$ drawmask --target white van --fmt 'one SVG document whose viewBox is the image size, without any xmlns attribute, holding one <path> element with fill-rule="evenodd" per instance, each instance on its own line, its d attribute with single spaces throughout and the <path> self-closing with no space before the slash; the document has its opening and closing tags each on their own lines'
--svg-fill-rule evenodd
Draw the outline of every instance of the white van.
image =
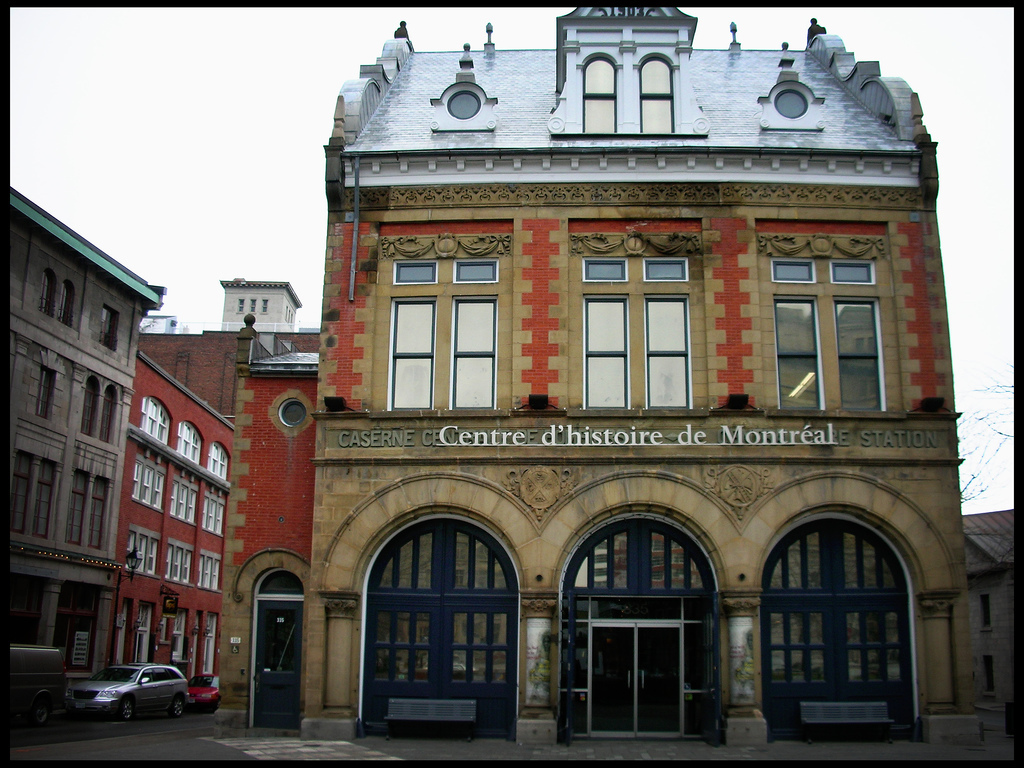
<svg viewBox="0 0 1024 768">
<path fill-rule="evenodd" d="M 24 715 L 30 724 L 38 726 L 46 723 L 53 709 L 63 709 L 66 684 L 65 664 L 61 650 L 53 647 L 10 644 L 10 715 Z"/>
</svg>

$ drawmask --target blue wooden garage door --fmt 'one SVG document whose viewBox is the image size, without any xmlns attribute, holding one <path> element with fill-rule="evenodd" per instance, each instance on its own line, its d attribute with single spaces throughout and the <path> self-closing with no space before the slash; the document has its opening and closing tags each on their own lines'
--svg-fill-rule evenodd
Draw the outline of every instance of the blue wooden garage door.
<svg viewBox="0 0 1024 768">
<path fill-rule="evenodd" d="M 367 604 L 362 720 L 367 733 L 386 731 L 385 717 L 388 697 L 476 699 L 477 703 L 477 736 L 515 738 L 516 664 L 518 588 L 510 560 L 491 535 L 468 523 L 441 518 L 408 529 L 389 543 L 377 559 L 370 576 Z"/>
<path fill-rule="evenodd" d="M 895 724 L 894 735 L 910 733 L 913 715 L 907 585 L 900 564 L 889 546 L 878 536 L 851 521 L 823 520 L 797 528 L 776 545 L 766 563 L 761 610 L 761 643 L 766 715 L 772 738 L 798 738 L 800 734 L 799 701 L 886 701 Z"/>
</svg>

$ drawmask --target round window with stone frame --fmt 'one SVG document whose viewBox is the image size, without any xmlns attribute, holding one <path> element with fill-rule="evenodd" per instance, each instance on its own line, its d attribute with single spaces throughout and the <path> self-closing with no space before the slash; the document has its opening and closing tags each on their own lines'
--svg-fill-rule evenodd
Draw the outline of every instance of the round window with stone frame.
<svg viewBox="0 0 1024 768">
<path fill-rule="evenodd" d="M 464 120 L 469 120 L 478 114 L 481 108 L 481 99 L 474 93 L 467 90 L 457 91 L 448 101 L 447 106 L 448 112 L 457 119 Z"/>
<path fill-rule="evenodd" d="M 288 399 L 279 407 L 279 417 L 282 423 L 288 427 L 295 427 L 299 426 L 306 420 L 307 414 L 306 406 L 299 399 Z"/>
<path fill-rule="evenodd" d="M 791 119 L 797 119 L 805 115 L 808 110 L 808 102 L 805 96 L 797 90 L 784 90 L 775 97 L 774 104 L 778 113 L 784 117 Z"/>
</svg>

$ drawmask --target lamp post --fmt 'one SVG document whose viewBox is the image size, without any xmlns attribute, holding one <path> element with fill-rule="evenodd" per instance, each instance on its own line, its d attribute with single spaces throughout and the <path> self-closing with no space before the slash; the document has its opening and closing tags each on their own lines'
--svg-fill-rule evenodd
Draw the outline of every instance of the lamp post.
<svg viewBox="0 0 1024 768">
<path fill-rule="evenodd" d="M 117 621 L 119 614 L 119 596 L 121 583 L 124 577 L 124 568 L 118 567 L 118 577 L 115 592 L 113 624 L 111 632 L 111 639 L 108 662 L 108 666 L 113 665 L 116 639 Z M 126 550 L 125 560 L 125 564 L 128 570 L 128 575 L 129 581 L 133 581 L 133 577 L 135 572 L 140 566 L 142 562 L 142 555 L 138 550 L 133 547 Z"/>
</svg>

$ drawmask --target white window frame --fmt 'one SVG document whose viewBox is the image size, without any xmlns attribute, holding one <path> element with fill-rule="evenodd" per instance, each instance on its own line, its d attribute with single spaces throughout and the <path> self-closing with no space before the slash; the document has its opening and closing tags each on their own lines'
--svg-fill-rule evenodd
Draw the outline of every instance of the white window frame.
<svg viewBox="0 0 1024 768">
<path fill-rule="evenodd" d="M 219 580 L 221 560 L 220 556 L 208 551 L 201 551 L 199 561 L 198 586 L 202 588 L 217 591 L 220 589 Z"/>
<path fill-rule="evenodd" d="M 202 439 L 198 429 L 194 424 L 186 421 L 181 421 L 178 427 L 178 440 L 177 451 L 188 459 L 199 464 L 202 443 Z"/>
<path fill-rule="evenodd" d="M 476 284 L 495 283 L 499 282 L 499 262 L 495 259 L 488 259 L 486 260 L 480 259 L 455 260 L 453 267 L 453 282 L 463 284 Z M 459 272 L 461 267 L 476 266 L 481 266 L 488 265 L 493 267 L 494 275 L 493 279 L 486 280 L 464 279 L 460 278 Z"/>
<path fill-rule="evenodd" d="M 830 262 L 830 275 L 832 284 L 865 285 L 874 285 L 876 282 L 874 262 L 868 261 L 837 261 Z M 868 271 L 868 279 L 864 281 L 842 280 L 836 278 L 836 267 L 852 267 L 850 266 L 862 267 L 866 267 Z"/>
<path fill-rule="evenodd" d="M 628 282 L 629 278 L 628 269 L 628 260 L 624 258 L 614 257 L 587 257 L 582 260 L 583 276 L 583 282 L 598 283 L 617 283 Z M 613 264 L 621 265 L 622 269 L 622 278 L 611 278 L 589 277 L 589 267 L 594 266 L 606 265 Z"/>
<path fill-rule="evenodd" d="M 397 299 L 393 301 L 389 351 L 390 360 L 388 401 L 390 410 L 425 410 L 433 408 L 436 359 L 436 345 L 437 303 L 435 298 Z M 429 306 L 431 315 L 429 351 L 422 351 L 406 353 L 397 351 L 397 346 L 399 327 L 399 316 L 403 307 L 416 305 Z M 401 360 L 417 360 L 415 359 L 428 360 L 429 368 L 426 402 L 421 404 L 399 405 L 399 394 L 396 379 Z"/>
<path fill-rule="evenodd" d="M 208 458 L 207 467 L 213 474 L 222 479 L 227 479 L 228 467 L 228 454 L 224 446 L 217 442 L 213 442 L 210 447 Z"/>
<path fill-rule="evenodd" d="M 133 654 L 134 661 L 137 663 L 145 663 L 150 661 L 149 657 L 150 645 L 149 639 L 152 629 L 153 604 L 145 603 L 140 602 L 136 621 L 138 625 L 135 632 L 135 642 Z"/>
<path fill-rule="evenodd" d="M 690 343 L 689 300 L 687 296 L 669 296 L 654 295 L 645 297 L 645 350 L 646 356 L 645 371 L 647 391 L 647 405 L 651 408 L 690 408 L 692 401 L 692 385 Z M 684 403 L 674 405 L 652 402 L 651 370 L 652 358 L 680 358 L 684 361 L 685 392 Z M 651 322 L 650 317 L 651 305 L 655 303 L 675 303 L 682 304 L 683 318 L 682 339 L 683 345 L 681 349 L 651 351 Z"/>
<path fill-rule="evenodd" d="M 159 401 L 151 397 L 144 397 L 141 406 L 140 428 L 146 433 L 162 443 L 167 444 L 170 420 L 166 407 Z"/>
<path fill-rule="evenodd" d="M 437 284 L 438 280 L 438 265 L 436 261 L 403 260 L 398 260 L 394 262 L 393 283 L 396 285 L 412 285 L 419 284 L 428 285 Z M 407 267 L 424 267 L 429 265 L 432 269 L 432 279 L 428 280 L 423 280 L 417 279 L 413 280 L 405 279 L 400 279 L 400 273 Z"/>
<path fill-rule="evenodd" d="M 780 258 L 771 260 L 771 274 L 772 282 L 779 283 L 788 283 L 811 284 L 816 283 L 816 270 L 814 261 L 810 259 L 792 258 Z M 777 276 L 776 269 L 777 266 L 797 266 L 795 265 L 808 266 L 810 269 L 810 279 L 799 279 L 781 278 Z"/>
<path fill-rule="evenodd" d="M 630 403 L 629 326 L 629 302 L 627 297 L 617 296 L 597 296 L 584 297 L 584 384 L 584 408 L 628 408 Z M 591 362 L 603 358 L 622 359 L 623 385 L 623 402 L 618 405 L 594 405 L 591 396 Z M 595 349 L 591 342 L 590 321 L 590 310 L 598 304 L 619 304 L 622 308 L 623 321 L 622 338 L 622 348 L 618 350 Z M 598 337 L 593 341 L 601 341 Z"/>
<path fill-rule="evenodd" d="M 191 584 L 192 548 L 184 543 L 169 539 L 167 547 L 165 579 L 184 584 Z"/>
<path fill-rule="evenodd" d="M 644 259 L 644 276 L 643 278 L 645 282 L 689 282 L 689 272 L 688 259 L 684 257 L 682 258 L 648 258 Z M 681 278 L 661 278 L 649 276 L 649 266 L 666 265 L 668 264 L 681 264 L 683 275 Z"/>
<path fill-rule="evenodd" d="M 789 410 L 820 410 L 824 408 L 824 394 L 822 370 L 822 353 L 817 301 L 814 297 L 806 296 L 775 296 L 773 302 L 773 319 L 776 353 L 776 367 L 777 389 L 780 409 Z M 780 372 L 782 356 L 779 351 L 778 312 L 779 303 L 801 303 L 810 304 L 812 311 L 811 321 L 815 344 L 815 360 L 814 383 L 817 404 L 813 406 L 796 406 L 786 407 Z M 806 357 L 809 355 L 799 355 L 789 352 L 785 357 Z M 797 388 L 811 386 L 809 382 L 805 386 L 803 381 Z"/>
<path fill-rule="evenodd" d="M 453 300 L 452 320 L 451 384 L 450 407 L 454 409 L 466 408 L 475 409 L 491 409 L 495 408 L 497 361 L 497 299 L 493 297 L 458 297 Z M 490 360 L 490 384 L 487 404 L 458 405 L 459 384 L 458 375 L 459 362 L 470 358 Z M 460 349 L 459 326 L 459 313 L 462 308 L 471 305 L 488 305 L 491 309 L 491 337 L 489 350 L 475 350 L 471 351 Z"/>
<path fill-rule="evenodd" d="M 160 539 L 158 533 L 135 527 L 129 528 L 128 545 L 129 550 L 138 551 L 141 557 L 141 561 L 137 572 L 149 575 L 156 575 L 156 563 Z"/>
<path fill-rule="evenodd" d="M 882 342 L 880 320 L 880 312 L 877 300 L 868 298 L 862 299 L 840 298 L 833 298 L 833 320 L 835 324 L 837 365 L 839 370 L 840 403 L 843 410 L 853 410 L 866 412 L 885 411 L 886 407 Z M 874 330 L 875 347 L 873 355 L 867 354 L 862 355 L 844 354 L 840 351 L 839 326 L 839 305 L 859 305 L 871 307 Z M 876 383 L 878 398 L 878 408 L 852 408 L 844 402 L 842 390 L 843 382 L 841 363 L 844 359 L 858 359 L 874 359 L 876 364 Z"/>
<path fill-rule="evenodd" d="M 184 642 L 186 619 L 186 611 L 180 608 L 174 617 L 174 622 L 172 631 L 171 658 L 172 663 L 182 661 L 183 659 Z"/>
<path fill-rule="evenodd" d="M 162 510 L 162 496 L 165 479 L 165 473 L 156 466 L 148 461 L 137 459 L 135 464 L 132 499 L 153 508 Z"/>
<path fill-rule="evenodd" d="M 179 478 L 173 481 L 169 514 L 175 518 L 191 524 L 195 523 L 197 496 L 197 489 Z"/>
<path fill-rule="evenodd" d="M 202 674 L 207 675 L 213 674 L 215 654 L 216 631 L 218 618 L 216 614 L 207 613 L 205 618 L 204 641 L 204 647 L 202 667 Z"/>
<path fill-rule="evenodd" d="M 225 503 L 224 499 L 211 494 L 206 494 L 204 500 L 204 507 L 202 519 L 202 528 L 217 535 L 222 535 L 224 510 L 225 510 Z"/>
</svg>

